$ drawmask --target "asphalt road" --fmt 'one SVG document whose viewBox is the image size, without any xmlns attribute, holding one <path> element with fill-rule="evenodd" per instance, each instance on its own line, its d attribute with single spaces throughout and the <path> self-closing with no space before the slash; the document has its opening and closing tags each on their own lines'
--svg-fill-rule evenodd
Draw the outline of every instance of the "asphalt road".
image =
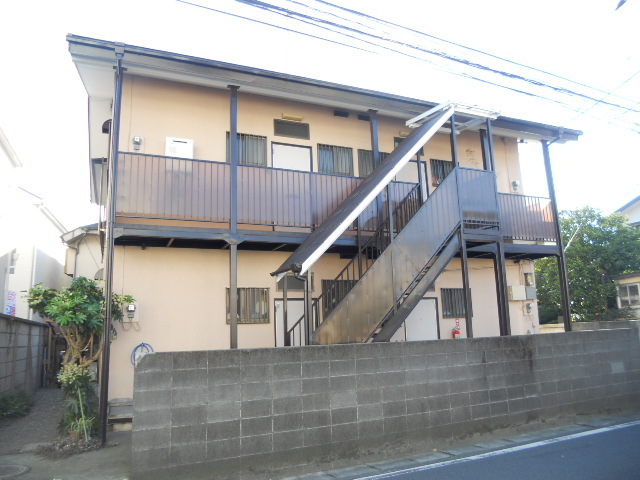
<svg viewBox="0 0 640 480">
<path fill-rule="evenodd" d="M 573 479 L 586 480 L 640 480 L 640 421 L 624 426 L 619 425 L 519 446 L 475 456 L 457 459 L 401 471 L 362 478 L 373 480 L 393 479 L 398 480 L 425 480 L 429 479 L 448 480 L 505 480 L 509 479 L 526 480 L 569 480 Z"/>
</svg>

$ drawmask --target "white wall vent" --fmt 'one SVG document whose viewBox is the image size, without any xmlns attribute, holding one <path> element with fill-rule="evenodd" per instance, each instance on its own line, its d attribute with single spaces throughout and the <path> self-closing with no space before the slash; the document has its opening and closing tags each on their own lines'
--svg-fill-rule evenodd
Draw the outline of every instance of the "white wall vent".
<svg viewBox="0 0 640 480">
<path fill-rule="evenodd" d="M 186 139 L 170 137 L 166 137 L 165 156 L 173 157 L 193 159 L 194 149 L 194 140 L 190 139 Z"/>
</svg>

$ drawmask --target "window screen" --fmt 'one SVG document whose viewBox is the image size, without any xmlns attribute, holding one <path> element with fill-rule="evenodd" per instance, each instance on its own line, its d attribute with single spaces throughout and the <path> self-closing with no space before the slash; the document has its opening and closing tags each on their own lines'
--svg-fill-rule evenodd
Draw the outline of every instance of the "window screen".
<svg viewBox="0 0 640 480">
<path fill-rule="evenodd" d="M 373 153 L 372 150 L 358 149 L 358 154 L 359 176 L 362 177 L 366 177 L 372 173 L 374 169 Z M 388 153 L 380 152 L 380 163 L 387 157 Z"/>
<path fill-rule="evenodd" d="M 237 310 L 238 312 L 238 324 L 258 324 L 269 323 L 269 312 L 268 308 L 269 296 L 269 288 L 238 288 Z M 226 288 L 226 301 L 227 323 L 229 323 L 229 303 L 230 289 Z"/>
<path fill-rule="evenodd" d="M 466 313 L 465 302 L 464 289 L 454 288 L 441 288 L 441 295 L 443 310 L 443 318 L 458 318 L 465 317 Z"/>
<path fill-rule="evenodd" d="M 267 137 L 247 134 L 238 133 L 239 164 L 263 166 L 267 166 Z M 227 131 L 226 138 L 226 161 L 230 163 L 230 147 L 229 143 L 230 133 Z"/>
<path fill-rule="evenodd" d="M 351 148 L 345 147 L 318 144 L 318 172 L 325 173 L 353 176 L 353 152 Z"/>
<path fill-rule="evenodd" d="M 432 182 L 433 186 L 439 186 L 442 182 L 453 169 L 454 167 L 454 163 L 450 161 L 434 159 L 430 159 Z"/>
<path fill-rule="evenodd" d="M 310 131 L 309 124 L 304 123 L 287 121 L 275 119 L 274 122 L 274 135 L 288 137 L 304 139 L 310 139 Z"/>
</svg>

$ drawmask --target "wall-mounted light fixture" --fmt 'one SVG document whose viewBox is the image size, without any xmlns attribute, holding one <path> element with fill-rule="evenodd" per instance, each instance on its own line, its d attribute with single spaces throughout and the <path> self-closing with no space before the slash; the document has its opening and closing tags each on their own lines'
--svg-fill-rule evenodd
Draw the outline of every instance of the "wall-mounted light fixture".
<svg viewBox="0 0 640 480">
<path fill-rule="evenodd" d="M 517 180 L 513 180 L 512 183 L 513 191 L 516 192 L 518 191 L 520 186 L 520 182 Z"/>
<path fill-rule="evenodd" d="M 138 136 L 134 136 L 132 140 L 134 146 L 134 150 L 137 151 L 139 151 L 141 147 L 142 141 L 142 137 Z"/>
<path fill-rule="evenodd" d="M 303 119 L 303 117 L 299 115 L 288 114 L 282 113 L 281 118 L 284 120 L 294 121 L 301 122 Z"/>
</svg>

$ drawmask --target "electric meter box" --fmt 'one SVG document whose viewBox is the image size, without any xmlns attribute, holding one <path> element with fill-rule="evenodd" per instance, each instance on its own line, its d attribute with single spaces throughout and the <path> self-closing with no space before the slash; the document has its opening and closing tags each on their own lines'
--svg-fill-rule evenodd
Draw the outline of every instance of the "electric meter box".
<svg viewBox="0 0 640 480">
<path fill-rule="evenodd" d="M 194 139 L 186 139 L 170 137 L 166 137 L 165 155 L 169 157 L 176 157 L 180 158 L 193 159 L 194 153 Z"/>
<path fill-rule="evenodd" d="M 522 285 L 513 285 L 508 287 L 508 295 L 510 301 L 522 301 L 527 300 L 526 287 Z"/>
</svg>

